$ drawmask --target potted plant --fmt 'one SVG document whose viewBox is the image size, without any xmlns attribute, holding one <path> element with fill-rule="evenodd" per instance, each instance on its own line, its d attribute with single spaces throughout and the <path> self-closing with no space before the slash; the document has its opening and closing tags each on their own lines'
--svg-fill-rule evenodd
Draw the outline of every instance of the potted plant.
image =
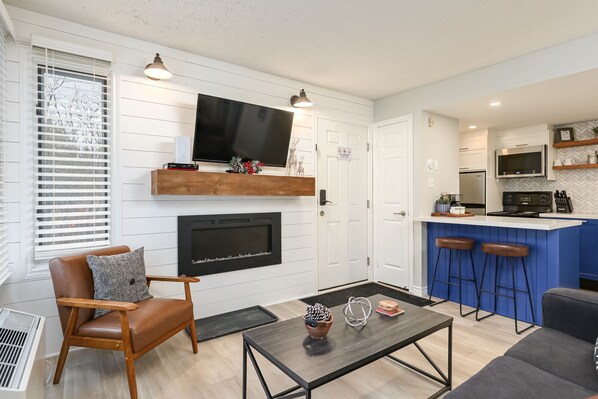
<svg viewBox="0 0 598 399">
<path fill-rule="evenodd" d="M 449 212 L 450 210 L 451 195 L 448 193 L 441 193 L 437 201 L 436 202 L 436 212 Z"/>
</svg>

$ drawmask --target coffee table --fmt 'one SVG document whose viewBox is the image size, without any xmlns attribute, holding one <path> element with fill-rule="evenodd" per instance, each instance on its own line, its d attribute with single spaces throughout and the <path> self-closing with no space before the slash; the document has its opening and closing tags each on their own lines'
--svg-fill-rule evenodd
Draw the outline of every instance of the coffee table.
<svg viewBox="0 0 598 399">
<path fill-rule="evenodd" d="M 312 390 L 384 357 L 403 365 L 443 386 L 429 398 L 435 398 L 450 390 L 452 382 L 452 317 L 402 302 L 399 306 L 405 310 L 405 314 L 392 318 L 373 312 L 366 325 L 361 328 L 354 328 L 346 325 L 342 311 L 343 305 L 331 308 L 334 318 L 334 322 L 328 336 L 322 340 L 311 339 L 305 330 L 303 318 L 299 317 L 257 328 L 243 333 L 243 399 L 247 399 L 247 358 L 249 358 L 255 369 L 259 380 L 268 399 L 279 398 L 289 399 L 303 396 L 310 399 Z M 416 341 L 444 328 L 448 329 L 448 364 L 446 375 Z M 262 355 L 298 384 L 282 392 L 272 395 L 254 355 L 254 350 Z M 411 344 L 414 344 L 439 375 L 433 374 L 396 357 L 392 353 Z M 379 301 L 388 298 L 380 294 L 368 298 L 375 309 Z"/>
</svg>

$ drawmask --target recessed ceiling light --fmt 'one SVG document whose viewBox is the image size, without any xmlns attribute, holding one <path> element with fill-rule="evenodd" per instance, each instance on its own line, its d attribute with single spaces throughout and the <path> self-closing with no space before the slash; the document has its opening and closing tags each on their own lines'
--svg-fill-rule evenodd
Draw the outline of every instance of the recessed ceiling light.
<svg viewBox="0 0 598 399">
<path fill-rule="evenodd" d="M 496 107 L 501 105 L 501 102 L 497 101 L 493 102 L 492 101 L 489 105 L 493 107 Z"/>
<path fill-rule="evenodd" d="M 467 128 L 472 129 L 473 129 L 477 128 L 477 125 L 471 125 Z"/>
</svg>

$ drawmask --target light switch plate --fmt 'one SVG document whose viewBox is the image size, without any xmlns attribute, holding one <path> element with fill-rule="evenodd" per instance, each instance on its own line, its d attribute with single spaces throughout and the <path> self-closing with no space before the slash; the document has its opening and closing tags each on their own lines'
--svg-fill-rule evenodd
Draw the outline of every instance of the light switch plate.
<svg viewBox="0 0 598 399">
<path fill-rule="evenodd" d="M 429 188 L 433 188 L 435 184 L 435 181 L 433 177 L 429 177 L 428 180 L 428 182 L 427 187 Z"/>
<path fill-rule="evenodd" d="M 430 159 L 427 159 L 427 164 L 426 162 L 427 170 L 429 171 L 433 171 L 434 169 L 434 160 Z"/>
<path fill-rule="evenodd" d="M 428 126 L 430 127 L 434 127 L 435 125 L 435 119 L 433 117 L 429 117 L 428 120 Z"/>
</svg>

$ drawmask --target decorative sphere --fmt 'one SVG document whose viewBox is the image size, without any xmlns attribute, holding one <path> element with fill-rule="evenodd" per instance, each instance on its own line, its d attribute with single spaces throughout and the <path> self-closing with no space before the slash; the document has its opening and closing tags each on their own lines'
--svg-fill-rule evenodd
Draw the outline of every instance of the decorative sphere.
<svg viewBox="0 0 598 399">
<path fill-rule="evenodd" d="M 372 312 L 372 306 L 370 302 L 367 298 L 363 297 L 350 297 L 348 301 L 343 310 L 345 320 L 347 324 L 353 327 L 364 326 L 367 324 L 367 320 Z"/>
</svg>

